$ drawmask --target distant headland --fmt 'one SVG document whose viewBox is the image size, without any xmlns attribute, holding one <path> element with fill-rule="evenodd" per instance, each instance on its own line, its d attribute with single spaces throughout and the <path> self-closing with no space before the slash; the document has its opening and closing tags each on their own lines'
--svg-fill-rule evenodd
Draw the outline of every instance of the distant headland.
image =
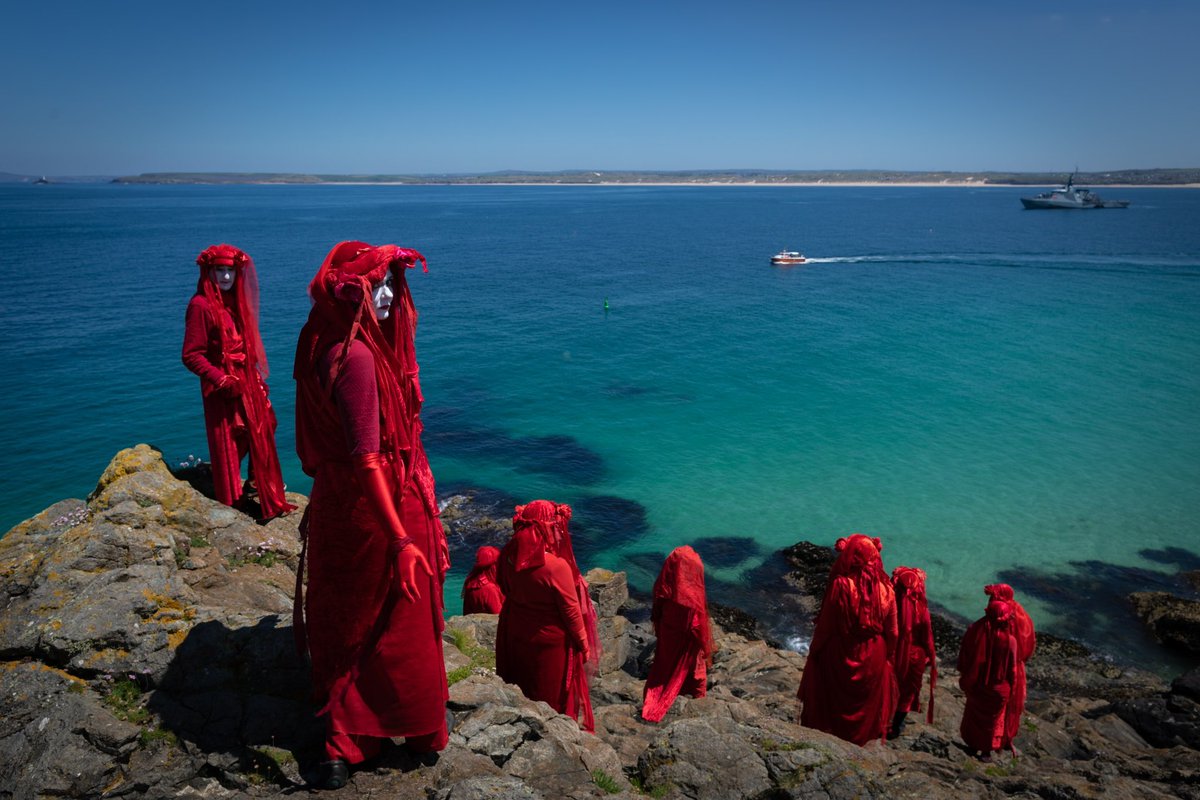
<svg viewBox="0 0 1200 800">
<path fill-rule="evenodd" d="M 113 183 L 128 184 L 348 184 L 415 185 L 796 185 L 1019 186 L 1063 184 L 1070 173 L 858 170 L 716 170 L 652 171 L 600 171 L 594 170 L 528 171 L 514 170 L 469 174 L 327 174 L 216 172 L 158 172 L 113 178 Z M 1075 173 L 1075 183 L 1102 186 L 1200 186 L 1200 168 L 1167 168 Z"/>
</svg>

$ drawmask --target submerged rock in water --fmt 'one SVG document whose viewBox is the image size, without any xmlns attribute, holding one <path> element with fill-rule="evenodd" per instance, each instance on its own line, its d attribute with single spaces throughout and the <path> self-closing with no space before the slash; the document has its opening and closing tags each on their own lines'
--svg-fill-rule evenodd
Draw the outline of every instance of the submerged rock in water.
<svg viewBox="0 0 1200 800">
<path fill-rule="evenodd" d="M 1146 624 L 1159 642 L 1192 654 L 1200 654 L 1200 601 L 1183 598 L 1164 592 L 1134 592 L 1129 598 L 1139 616 Z"/>
</svg>

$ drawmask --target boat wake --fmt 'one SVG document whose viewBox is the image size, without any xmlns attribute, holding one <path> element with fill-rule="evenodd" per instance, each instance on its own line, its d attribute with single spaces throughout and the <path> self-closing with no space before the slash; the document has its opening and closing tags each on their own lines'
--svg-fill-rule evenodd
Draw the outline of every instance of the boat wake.
<svg viewBox="0 0 1200 800">
<path fill-rule="evenodd" d="M 1111 256 L 1046 255 L 1010 254 L 984 256 L 972 254 L 896 254 L 824 257 L 808 257 L 806 264 L 866 264 L 967 266 L 983 268 L 1052 270 L 1159 275 L 1200 279 L 1200 260 L 1182 257 L 1178 259 Z"/>
</svg>

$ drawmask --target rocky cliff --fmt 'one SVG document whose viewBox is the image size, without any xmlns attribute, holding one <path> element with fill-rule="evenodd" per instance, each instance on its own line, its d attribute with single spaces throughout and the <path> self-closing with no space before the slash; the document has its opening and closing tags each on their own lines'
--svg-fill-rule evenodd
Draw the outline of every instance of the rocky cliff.
<svg viewBox="0 0 1200 800">
<path fill-rule="evenodd" d="M 263 525 L 213 501 L 172 475 L 156 451 L 141 445 L 118 453 L 87 500 L 65 500 L 11 530 L 0 544 L 0 798 L 187 797 L 274 797 L 306 789 L 319 755 L 322 732 L 309 702 L 306 666 L 293 647 L 290 611 L 299 546 L 296 514 Z M 795 693 L 805 658 L 755 637 L 755 625 L 731 609 L 717 616 L 735 631 L 720 627 L 708 698 L 679 700 L 662 724 L 647 724 L 636 713 L 654 637 L 646 625 L 626 617 L 631 604 L 622 574 L 595 569 L 588 575 L 601 617 L 607 653 L 593 691 L 598 730 L 594 736 L 497 678 L 490 665 L 496 618 L 481 614 L 449 620 L 446 655 L 455 725 L 450 745 L 434 765 L 417 764 L 400 747 L 389 750 L 369 769 L 357 770 L 339 796 L 436 798 L 440 799 L 621 797 L 711 798 L 1088 797 L 1200 798 L 1200 673 L 1192 672 L 1169 685 L 1151 675 L 1112 666 L 1068 642 L 1045 637 L 1030 667 L 1030 706 L 1018 744 L 1023 756 L 984 765 L 966 756 L 956 733 L 962 702 L 952 665 L 954 626 L 944 624 L 938 638 L 943 660 L 935 723 L 912 719 L 902 738 L 861 748 L 795 724 Z M 821 548 L 796 548 L 795 603 L 811 607 L 814 588 L 803 585 L 821 570 L 803 570 L 804 558 L 822 558 Z"/>
</svg>

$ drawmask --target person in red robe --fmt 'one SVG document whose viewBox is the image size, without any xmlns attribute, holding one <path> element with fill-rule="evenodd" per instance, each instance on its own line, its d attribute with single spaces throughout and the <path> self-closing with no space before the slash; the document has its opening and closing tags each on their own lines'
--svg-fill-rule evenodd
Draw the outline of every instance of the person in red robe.
<svg viewBox="0 0 1200 800">
<path fill-rule="evenodd" d="M 261 520 L 270 519 L 295 509 L 287 500 L 274 438 L 276 420 L 265 381 L 269 370 L 258 327 L 258 287 L 253 261 L 244 251 L 225 243 L 206 248 L 196 259 L 200 272 L 196 290 L 187 307 L 182 354 L 183 364 L 200 378 L 203 407 L 216 500 L 227 505 L 244 507 L 243 496 L 256 487 Z M 246 484 L 241 479 L 241 460 L 249 453 L 250 459 Z"/>
<path fill-rule="evenodd" d="M 959 683 L 966 697 L 960 733 L 969 750 L 984 760 L 990 760 L 992 752 L 1010 746 L 1011 739 L 1008 733 L 1009 711 L 1019 658 L 1017 640 L 1013 633 L 1014 607 L 1006 601 L 992 600 L 988 605 L 984 616 L 969 627 L 962 640 L 958 659 Z"/>
<path fill-rule="evenodd" d="M 497 566 L 501 551 L 497 547 L 484 546 L 477 549 L 474 566 L 464 582 L 462 593 L 463 603 L 463 614 L 483 613 L 500 614 L 505 599 L 497 581 Z"/>
<path fill-rule="evenodd" d="M 885 737 L 898 701 L 897 679 L 889 658 L 897 639 L 896 603 L 893 588 L 881 562 L 882 541 L 859 534 L 837 540 L 838 557 L 831 569 L 830 578 L 816 622 L 808 656 L 797 695 L 801 704 L 800 724 L 830 733 L 859 745 Z"/>
<path fill-rule="evenodd" d="M 589 694 L 589 675 L 595 675 L 600 656 L 595 610 L 574 557 L 568 525 L 572 510 L 569 505 L 539 500 L 517 507 L 513 520 L 513 535 L 501 552 L 498 575 L 505 601 L 499 616 L 496 644 L 496 673 L 507 682 L 517 685 L 529 699 L 544 701 L 557 711 L 576 719 L 584 730 L 594 731 L 594 722 Z"/>
<path fill-rule="evenodd" d="M 654 659 L 644 689 L 642 715 L 645 720 L 656 722 L 662 720 L 680 692 L 697 698 L 706 696 L 707 670 L 711 666 L 714 648 L 706 600 L 703 563 L 692 547 L 686 545 L 677 548 L 668 556 L 653 587 L 652 621 L 657 639 Z"/>
<path fill-rule="evenodd" d="M 306 514 L 304 562 L 308 570 L 307 599 L 302 592 L 302 575 L 297 578 L 297 641 L 311 656 L 313 690 L 327 729 L 320 784 L 331 789 L 345 784 L 350 766 L 377 755 L 385 738 L 405 737 L 405 747 L 428 762 L 448 743 L 446 708 L 448 689 L 442 654 L 442 585 L 449 562 L 447 543 L 439 519 L 432 475 L 421 440 L 421 393 L 414 347 L 416 315 L 404 270 L 426 260 L 420 253 L 393 245 L 374 246 L 361 242 L 342 242 L 331 251 L 308 287 L 314 305 L 299 337 L 294 369 L 297 385 L 296 434 L 298 458 L 314 482 Z"/>
<path fill-rule="evenodd" d="M 994 584 L 985 587 L 985 592 L 991 599 L 1007 601 L 1013 608 L 1013 620 L 1010 627 L 1017 642 L 1017 662 L 1015 679 L 1007 710 L 1006 732 L 1007 738 L 1007 746 L 1015 756 L 1019 754 L 1013 743 L 1019 731 L 1020 719 L 1024 710 L 1027 695 L 1026 664 L 1036 648 L 1036 636 L 1033 621 L 1019 602 L 1015 600 L 1013 589 L 1009 584 Z"/>
<path fill-rule="evenodd" d="M 926 721 L 932 724 L 937 674 L 936 655 L 932 626 L 926 595 L 926 573 L 922 569 L 900 566 L 893 569 L 892 580 L 896 598 L 898 635 L 892 661 L 896 673 L 899 696 L 897 707 L 889 733 L 889 739 L 900 736 L 906 723 L 908 711 L 921 711 L 920 693 L 926 668 L 930 668 L 930 691 Z"/>
</svg>

